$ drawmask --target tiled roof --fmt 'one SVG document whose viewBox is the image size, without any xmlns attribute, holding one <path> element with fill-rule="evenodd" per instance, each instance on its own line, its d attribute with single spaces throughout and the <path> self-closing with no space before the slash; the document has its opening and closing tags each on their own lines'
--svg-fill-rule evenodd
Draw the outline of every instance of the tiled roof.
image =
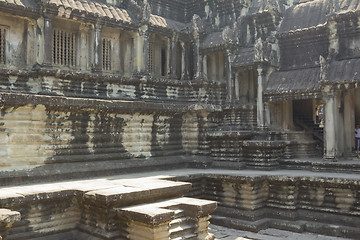
<svg viewBox="0 0 360 240">
<path fill-rule="evenodd" d="M 255 60 L 255 55 L 254 48 L 252 47 L 250 48 L 242 48 L 238 51 L 234 61 L 232 65 L 235 67 L 238 66 L 243 66 L 252 64 Z"/>
<path fill-rule="evenodd" d="M 206 36 L 206 37 L 203 42 L 202 42 L 200 47 L 204 49 L 214 47 L 220 46 L 224 44 L 225 44 L 225 40 L 223 38 L 222 32 L 215 32 Z"/>
<path fill-rule="evenodd" d="M 81 15 L 82 13 L 89 14 L 110 19 L 111 20 L 120 21 L 126 23 L 130 23 L 134 22 L 132 18 L 127 10 L 112 6 L 107 4 L 92 0 L 49 0 L 49 4 L 53 4 L 57 6 L 60 11 L 62 7 L 65 11 L 79 11 Z"/>
<path fill-rule="evenodd" d="M 23 8 L 34 9 L 38 8 L 36 1 L 32 0 L 0 0 L 0 5 L 5 4 L 9 6 L 21 7 Z"/>
<path fill-rule="evenodd" d="M 159 27 L 165 28 L 177 31 L 181 31 L 186 29 L 188 26 L 189 25 L 179 22 L 166 18 L 156 15 L 151 14 L 150 17 L 150 24 L 154 26 Z"/>
<path fill-rule="evenodd" d="M 296 5 L 290 8 L 286 11 L 284 15 L 284 19 L 279 29 L 279 33 L 282 33 L 310 28 L 325 24 L 329 15 L 335 15 L 342 14 L 350 12 L 355 12 L 360 10 L 360 0 L 334 0 L 333 3 L 329 0 L 315 0 L 304 3 Z"/>
<path fill-rule="evenodd" d="M 114 6 L 103 3 L 99 1 L 93 0 L 49 0 L 49 4 L 53 4 L 57 6 L 59 11 L 79 11 L 81 15 L 82 13 L 89 14 L 110 19 L 111 20 L 120 21 L 126 23 L 135 23 L 136 21 L 128 10 L 119 8 Z M 166 28 L 171 30 L 180 31 L 186 29 L 187 25 L 186 24 L 169 19 L 156 15 L 150 14 L 150 24 L 156 27 Z"/>
<path fill-rule="evenodd" d="M 318 90 L 320 89 L 319 81 L 320 79 L 320 68 L 316 68 L 300 69 L 285 71 L 277 71 L 272 73 L 269 78 L 265 91 L 267 94 L 272 93 L 281 93 L 302 92 L 306 92 Z"/>
<path fill-rule="evenodd" d="M 360 59 L 358 58 L 356 59 L 352 59 L 339 61 L 335 61 L 330 63 L 328 78 L 329 78 L 329 82 L 340 83 L 352 82 L 356 81 L 360 81 Z"/>
<path fill-rule="evenodd" d="M 281 33 L 314 27 L 319 26 L 317 25 L 325 24 L 326 20 L 326 14 L 330 11 L 331 5 L 325 0 L 315 0 L 309 2 L 297 5 L 287 10 L 285 13 L 284 19 L 280 27 L 279 32 Z"/>
</svg>

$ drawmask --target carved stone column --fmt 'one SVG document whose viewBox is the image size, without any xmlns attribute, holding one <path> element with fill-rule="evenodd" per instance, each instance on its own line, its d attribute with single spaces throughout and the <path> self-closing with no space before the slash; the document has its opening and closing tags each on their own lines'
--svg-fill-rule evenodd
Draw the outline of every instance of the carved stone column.
<svg viewBox="0 0 360 240">
<path fill-rule="evenodd" d="M 98 23 L 97 22 L 94 26 L 93 37 L 94 58 L 93 67 L 93 71 L 96 72 L 101 72 L 102 70 L 102 39 L 101 34 L 103 26 L 102 24 Z"/>
<path fill-rule="evenodd" d="M 36 60 L 36 52 L 37 47 L 36 34 L 36 28 L 37 28 L 35 20 L 28 20 L 27 23 L 27 33 L 26 42 L 27 46 L 26 63 L 27 65 L 31 65 L 35 64 Z"/>
<path fill-rule="evenodd" d="M 335 92 L 332 90 L 328 90 L 330 91 L 325 92 L 323 96 L 324 96 L 324 117 L 325 121 L 324 126 L 324 159 L 335 159 L 337 156 L 337 140 L 336 127 L 337 129 L 336 118 L 337 113 L 336 104 L 337 100 Z"/>
<path fill-rule="evenodd" d="M 218 59 L 217 58 L 217 54 L 215 53 L 213 53 L 209 55 L 208 58 L 210 58 L 211 69 L 210 73 L 211 72 L 210 76 L 208 76 L 208 80 L 209 79 L 212 81 L 218 82 L 221 80 L 219 79 L 218 78 L 218 74 L 219 70 L 218 68 L 219 64 L 217 63 Z"/>
<path fill-rule="evenodd" d="M 257 71 L 257 83 L 258 87 L 257 90 L 257 123 L 258 127 L 263 127 L 265 126 L 264 121 L 264 112 L 263 93 L 263 83 L 265 75 L 264 70 L 262 66 L 258 66 Z"/>
<path fill-rule="evenodd" d="M 201 65 L 200 48 L 200 41 L 199 34 L 196 32 L 194 32 L 194 65 L 195 74 L 194 78 L 196 79 L 200 79 L 202 74 L 201 69 Z"/>
<path fill-rule="evenodd" d="M 177 34 L 174 33 L 171 39 L 170 44 L 170 57 L 169 61 L 170 68 L 169 70 L 170 78 L 175 79 L 177 78 L 176 73 L 176 69 L 177 61 L 176 63 L 177 55 Z"/>
<path fill-rule="evenodd" d="M 51 67 L 52 65 L 52 55 L 53 35 L 53 23 L 54 15 L 46 12 L 44 14 L 44 27 L 43 31 L 44 47 L 44 56 L 43 60 L 42 65 L 46 67 Z"/>
<path fill-rule="evenodd" d="M 187 69 L 186 64 L 187 66 L 186 61 L 186 49 L 185 44 L 184 42 L 180 42 L 181 48 L 181 79 L 184 80 L 182 79 L 187 79 L 188 77 Z"/>
<path fill-rule="evenodd" d="M 208 76 L 207 63 L 207 57 L 209 57 L 205 54 L 203 57 L 203 78 L 206 80 L 208 80 Z"/>
<path fill-rule="evenodd" d="M 233 100 L 233 90 L 234 88 L 232 78 L 231 58 L 230 50 L 228 49 L 226 50 L 225 59 L 225 70 L 226 78 L 227 96 L 227 101 L 230 102 Z"/>
<path fill-rule="evenodd" d="M 79 66 L 81 70 L 88 70 L 89 64 L 88 60 L 89 58 L 89 42 L 87 41 L 87 37 L 91 30 L 91 25 L 83 24 L 81 24 L 79 30 L 80 34 L 79 38 L 80 44 L 77 46 L 79 46 L 79 50 L 78 54 L 79 58 Z"/>
<path fill-rule="evenodd" d="M 149 72 L 148 66 L 149 46 L 149 38 L 148 25 L 145 24 L 140 27 L 137 32 L 135 39 L 135 58 L 134 56 L 135 70 L 136 74 L 148 74 Z"/>
<path fill-rule="evenodd" d="M 344 140 L 345 138 L 344 145 L 344 152 L 345 156 L 347 156 L 351 155 L 353 147 L 354 149 L 355 147 L 355 141 L 354 143 L 355 135 L 355 130 L 354 132 L 355 126 L 355 93 L 354 89 L 350 89 L 345 91 L 344 92 L 344 112 L 343 110 L 344 118 Z"/>
</svg>

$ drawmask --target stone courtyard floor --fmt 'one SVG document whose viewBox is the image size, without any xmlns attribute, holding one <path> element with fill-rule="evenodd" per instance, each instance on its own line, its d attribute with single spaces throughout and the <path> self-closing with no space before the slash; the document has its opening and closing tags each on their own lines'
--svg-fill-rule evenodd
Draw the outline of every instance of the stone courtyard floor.
<svg viewBox="0 0 360 240">
<path fill-rule="evenodd" d="M 309 233 L 296 233 L 282 230 L 274 229 L 270 228 L 265 230 L 262 230 L 257 233 L 245 231 L 233 229 L 215 225 L 210 225 L 211 230 L 210 232 L 214 234 L 217 240 L 280 240 L 284 239 L 295 240 L 345 240 L 345 238 L 333 237 L 315 234 Z"/>
</svg>

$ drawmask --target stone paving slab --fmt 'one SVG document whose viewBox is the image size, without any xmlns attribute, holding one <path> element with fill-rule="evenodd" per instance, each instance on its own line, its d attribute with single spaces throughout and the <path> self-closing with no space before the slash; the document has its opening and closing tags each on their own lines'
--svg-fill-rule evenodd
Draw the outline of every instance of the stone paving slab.
<svg viewBox="0 0 360 240">
<path fill-rule="evenodd" d="M 345 238 L 327 236 L 309 233 L 297 233 L 281 230 L 269 228 L 264 230 L 262 230 L 257 233 L 232 229 L 216 225 L 210 224 L 210 232 L 216 236 L 215 240 L 282 240 L 286 239 L 293 240 L 349 240 Z"/>
</svg>

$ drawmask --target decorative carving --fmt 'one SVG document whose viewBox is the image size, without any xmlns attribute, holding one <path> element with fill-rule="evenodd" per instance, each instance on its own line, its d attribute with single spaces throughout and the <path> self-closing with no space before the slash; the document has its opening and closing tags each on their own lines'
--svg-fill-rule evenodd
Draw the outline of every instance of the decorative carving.
<svg viewBox="0 0 360 240">
<path fill-rule="evenodd" d="M 227 26 L 223 29 L 222 33 L 222 37 L 226 43 L 231 44 L 235 43 L 235 36 L 234 31 Z"/>
<path fill-rule="evenodd" d="M 324 57 L 320 55 L 319 59 L 320 65 L 320 82 L 327 82 L 328 80 L 329 65 L 328 61 Z"/>
<path fill-rule="evenodd" d="M 150 5 L 147 0 L 144 0 L 142 4 L 141 5 L 142 12 L 141 13 L 141 23 L 145 23 L 149 22 L 151 13 L 151 9 Z"/>
<path fill-rule="evenodd" d="M 204 23 L 200 16 L 196 14 L 194 14 L 192 20 L 192 30 L 195 32 L 199 33 L 204 31 Z"/>
</svg>

